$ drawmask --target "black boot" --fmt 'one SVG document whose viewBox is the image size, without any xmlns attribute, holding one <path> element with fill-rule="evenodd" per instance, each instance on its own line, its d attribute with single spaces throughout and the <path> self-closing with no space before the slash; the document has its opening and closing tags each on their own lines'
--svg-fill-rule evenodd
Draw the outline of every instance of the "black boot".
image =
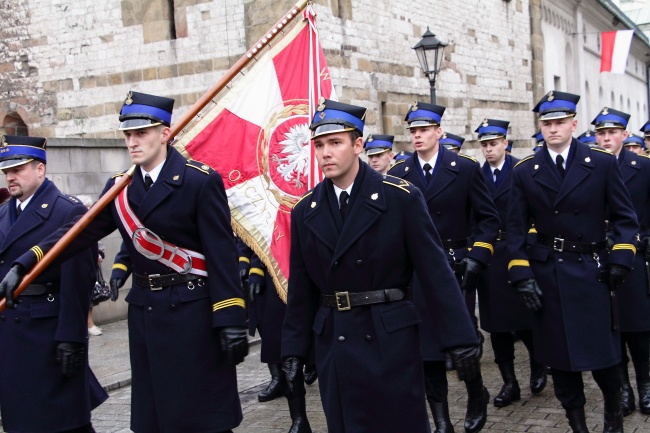
<svg viewBox="0 0 650 433">
<path fill-rule="evenodd" d="M 521 400 L 520 393 L 520 388 L 517 381 L 514 370 L 514 363 L 513 359 L 508 361 L 504 361 L 497 363 L 504 383 L 498 395 L 494 399 L 493 403 L 495 407 L 504 407 L 510 405 L 512 402 Z"/>
<path fill-rule="evenodd" d="M 448 403 L 446 402 L 436 402 L 434 399 L 427 399 L 431 409 L 432 415 L 436 429 L 433 433 L 454 433 L 454 429 L 449 416 Z"/>
<path fill-rule="evenodd" d="M 267 386 L 258 396 L 258 402 L 266 402 L 271 401 L 283 395 L 284 393 L 284 388 L 283 383 L 284 379 L 280 364 L 268 364 L 268 367 L 271 374 L 271 380 Z"/>
<path fill-rule="evenodd" d="M 307 385 L 312 385 L 317 379 L 317 371 L 315 365 L 316 364 L 306 364 L 304 368 L 304 380 Z"/>
<path fill-rule="evenodd" d="M 484 426 L 487 420 L 487 407 L 489 403 L 490 396 L 483 383 L 481 376 L 470 383 L 466 382 L 466 387 L 468 394 L 468 402 L 464 426 L 466 433 L 475 433 L 480 431 Z"/>
<path fill-rule="evenodd" d="M 603 433 L 623 433 L 623 415 L 621 407 L 621 391 L 619 390 L 608 395 L 604 395 L 604 426 Z"/>
<path fill-rule="evenodd" d="M 311 427 L 307 418 L 305 396 L 301 397 L 294 397 L 288 400 L 288 404 L 290 412 L 290 416 L 292 420 L 292 424 L 289 433 L 312 433 Z"/>
<path fill-rule="evenodd" d="M 534 360 L 531 355 L 530 362 L 530 387 L 531 391 L 535 396 L 543 391 L 547 384 L 547 371 L 546 366 Z"/>
<path fill-rule="evenodd" d="M 571 409 L 566 411 L 566 416 L 568 420 L 573 433 L 589 433 L 586 423 L 584 408 L 579 408 L 577 409 Z"/>
<path fill-rule="evenodd" d="M 631 414 L 636 408 L 635 402 L 635 398 L 632 387 L 630 383 L 628 371 L 626 363 L 621 363 L 618 370 L 619 372 L 621 384 L 620 401 L 621 408 L 623 416 L 627 416 Z"/>
<path fill-rule="evenodd" d="M 650 414 L 650 381 L 648 382 L 641 382 L 637 383 L 637 387 L 639 395 L 639 408 L 642 414 Z"/>
</svg>

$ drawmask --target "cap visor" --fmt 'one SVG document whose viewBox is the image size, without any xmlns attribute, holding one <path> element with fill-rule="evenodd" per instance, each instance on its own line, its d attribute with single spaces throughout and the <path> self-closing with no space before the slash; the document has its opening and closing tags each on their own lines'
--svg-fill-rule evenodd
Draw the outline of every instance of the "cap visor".
<svg viewBox="0 0 650 433">
<path fill-rule="evenodd" d="M 558 112 L 547 112 L 549 113 L 540 114 L 540 115 L 538 119 L 541 120 L 550 120 L 566 118 L 573 117 L 577 114 L 576 113 Z"/>
<path fill-rule="evenodd" d="M 28 159 L 24 158 L 19 158 L 21 159 L 10 159 L 2 161 L 0 161 L 0 169 L 6 169 L 20 166 L 30 162 L 34 160 L 33 158 Z"/>
<path fill-rule="evenodd" d="M 352 131 L 356 130 L 356 128 L 348 127 L 344 125 L 338 124 L 325 124 L 317 127 L 313 132 L 312 139 L 322 136 L 336 133 Z"/>
<path fill-rule="evenodd" d="M 392 150 L 388 148 L 371 148 L 366 151 L 366 155 L 374 155 L 383 153 Z"/>
<path fill-rule="evenodd" d="M 407 126 L 407 129 L 411 129 L 421 127 L 437 126 L 436 127 L 440 126 L 440 124 L 434 121 L 417 120 L 412 122 Z"/>
<path fill-rule="evenodd" d="M 117 130 L 129 130 L 138 129 L 156 126 L 162 124 L 162 122 L 156 122 L 152 120 L 148 119 L 127 119 L 122 122 Z"/>
</svg>

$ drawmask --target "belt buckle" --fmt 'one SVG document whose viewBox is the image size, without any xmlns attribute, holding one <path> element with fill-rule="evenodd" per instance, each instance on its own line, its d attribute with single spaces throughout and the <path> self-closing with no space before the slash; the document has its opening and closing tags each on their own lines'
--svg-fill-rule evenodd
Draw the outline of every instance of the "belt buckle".
<svg viewBox="0 0 650 433">
<path fill-rule="evenodd" d="M 340 311 L 346 311 L 351 310 L 351 306 L 350 301 L 349 294 L 346 290 L 346 292 L 335 292 L 334 297 L 335 295 L 337 310 Z M 343 301 L 344 305 L 342 305 L 342 301 Z"/>
<path fill-rule="evenodd" d="M 563 252 L 565 239 L 561 238 L 557 238 L 556 236 L 553 241 L 553 248 L 554 250 L 559 252 Z M 559 245 L 558 247 L 558 243 L 559 241 Z"/>
<path fill-rule="evenodd" d="M 154 286 L 154 283 L 152 282 L 152 278 L 155 278 L 160 277 L 160 274 L 149 274 L 147 277 L 149 282 L 149 286 L 150 290 L 154 291 L 158 291 L 162 290 L 162 287 L 160 287 Z"/>
</svg>

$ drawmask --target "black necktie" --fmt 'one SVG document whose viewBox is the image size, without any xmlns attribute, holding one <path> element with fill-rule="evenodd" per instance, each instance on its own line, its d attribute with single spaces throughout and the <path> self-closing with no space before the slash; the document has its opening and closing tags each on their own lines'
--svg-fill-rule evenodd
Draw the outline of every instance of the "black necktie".
<svg viewBox="0 0 650 433">
<path fill-rule="evenodd" d="M 497 168 L 498 169 L 495 169 L 493 173 L 494 175 L 494 180 L 495 184 L 501 171 Z"/>
<path fill-rule="evenodd" d="M 17 217 L 21 214 L 22 210 L 22 206 L 20 205 L 18 205 L 16 209 L 16 215 Z"/>
<path fill-rule="evenodd" d="M 149 174 L 146 174 L 145 177 L 144 181 L 144 185 L 145 191 L 148 191 L 153 184 L 154 183 L 152 179 Z"/>
<path fill-rule="evenodd" d="M 427 164 L 424 164 L 423 169 L 425 174 L 425 178 L 428 185 L 429 184 L 431 177 L 431 170 L 432 168 L 430 164 L 429 163 L 425 163 Z"/>
<path fill-rule="evenodd" d="M 563 165 L 564 161 L 564 159 L 562 155 L 557 155 L 556 160 L 556 165 L 560 173 L 562 178 L 564 178 L 565 174 L 565 169 Z"/>
<path fill-rule="evenodd" d="M 339 197 L 340 212 L 343 220 L 345 222 L 347 216 L 348 210 L 348 203 L 349 195 L 346 191 L 342 191 Z"/>
</svg>

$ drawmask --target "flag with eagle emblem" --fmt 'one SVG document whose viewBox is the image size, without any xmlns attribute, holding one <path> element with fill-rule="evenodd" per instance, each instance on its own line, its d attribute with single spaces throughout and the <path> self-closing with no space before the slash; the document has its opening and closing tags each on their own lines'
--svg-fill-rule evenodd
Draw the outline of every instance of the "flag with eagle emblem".
<svg viewBox="0 0 650 433">
<path fill-rule="evenodd" d="M 289 271 L 290 231 L 290 213 L 297 200 L 323 178 L 314 156 L 309 127 L 320 98 L 336 99 L 330 76 L 315 24 L 315 13 L 309 5 L 303 13 L 303 19 L 258 59 L 211 108 L 205 110 L 175 139 L 174 146 L 187 156 L 210 165 L 223 177 L 231 211 L 233 229 L 263 261 L 272 277 L 280 297 L 285 301 Z"/>
</svg>

